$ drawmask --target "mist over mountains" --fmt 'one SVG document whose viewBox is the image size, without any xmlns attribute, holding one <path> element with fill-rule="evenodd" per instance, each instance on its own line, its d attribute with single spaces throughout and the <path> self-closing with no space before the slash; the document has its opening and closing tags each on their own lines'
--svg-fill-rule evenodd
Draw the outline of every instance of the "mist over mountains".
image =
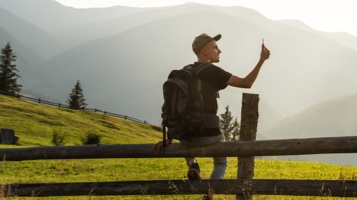
<svg viewBox="0 0 357 200">
<path fill-rule="evenodd" d="M 242 92 L 260 94 L 260 115 L 258 129 L 258 139 L 273 138 L 319 137 L 353 135 L 357 132 L 356 122 L 357 82 L 357 38 L 346 33 L 327 33 L 317 31 L 296 20 L 270 20 L 254 10 L 242 7 L 227 7 L 213 6 L 191 3 L 175 6 L 155 8 L 135 8 L 119 6 L 110 8 L 76 9 L 63 6 L 55 1 L 43 0 L 0 0 L 0 16 L 2 20 L 0 27 L 0 46 L 10 42 L 17 57 L 16 65 L 20 72 L 24 93 L 64 103 L 77 80 L 80 80 L 88 107 L 101 109 L 130 116 L 159 125 L 162 101 L 162 84 L 171 70 L 180 68 L 195 61 L 191 46 L 194 37 L 204 32 L 210 35 L 222 34 L 222 39 L 217 43 L 222 51 L 221 60 L 217 65 L 234 74 L 241 76 L 248 74 L 258 61 L 262 37 L 272 56 L 265 63 L 253 88 L 249 90 L 230 88 L 220 92 L 219 113 L 223 113 L 225 105 L 229 105 L 233 115 L 240 117 L 241 96 Z"/>
</svg>

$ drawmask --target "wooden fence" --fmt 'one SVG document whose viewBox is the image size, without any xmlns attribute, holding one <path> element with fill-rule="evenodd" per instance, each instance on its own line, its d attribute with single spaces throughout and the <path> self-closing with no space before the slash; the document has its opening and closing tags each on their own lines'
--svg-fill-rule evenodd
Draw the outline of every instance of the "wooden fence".
<svg viewBox="0 0 357 200">
<path fill-rule="evenodd" d="M 22 95 L 18 94 L 20 95 L 16 95 L 15 97 L 19 98 L 32 102 L 46 105 L 53 106 L 60 108 L 69 108 L 69 106 L 65 104 L 57 103 L 52 102 L 44 100 L 40 98 L 35 98 Z M 103 114 L 111 116 L 128 120 L 133 121 L 138 123 L 149 124 L 146 120 L 141 120 L 125 115 L 118 114 L 109 112 L 94 108 L 95 109 L 89 108 L 83 108 L 83 110 L 87 110 L 89 111 L 103 113 Z M 2 91 L 0 91 L 0 94 L 9 95 L 9 94 Z"/>
<path fill-rule="evenodd" d="M 300 155 L 307 154 L 352 153 L 357 153 L 357 136 L 345 137 L 311 138 L 303 139 L 267 140 L 255 141 L 256 127 L 258 115 L 258 95 L 243 94 L 241 130 L 241 141 L 220 143 L 204 147 L 185 147 L 178 143 L 169 145 L 163 154 L 157 154 L 153 151 L 155 144 L 96 145 L 51 147 L 12 148 L 0 149 L 0 155 L 3 161 L 14 161 L 48 159 L 77 159 L 110 158 L 168 158 L 194 156 L 199 157 L 211 157 L 215 156 L 238 157 L 238 168 L 237 179 L 211 180 L 188 181 L 184 180 L 158 180 L 136 181 L 101 182 L 50 183 L 18 183 L 3 185 L 4 191 L 8 191 L 17 196 L 67 196 L 96 195 L 100 196 L 109 195 L 170 195 L 205 194 L 213 189 L 215 194 L 231 194 L 236 195 L 236 199 L 252 199 L 252 195 L 279 195 L 335 197 L 357 197 L 357 180 L 286 180 L 264 179 L 254 179 L 254 156 Z"/>
</svg>

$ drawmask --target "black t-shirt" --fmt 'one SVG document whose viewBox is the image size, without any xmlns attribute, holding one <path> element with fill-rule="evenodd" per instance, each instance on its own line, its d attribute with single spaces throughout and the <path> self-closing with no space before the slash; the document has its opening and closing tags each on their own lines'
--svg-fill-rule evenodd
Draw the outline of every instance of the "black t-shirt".
<svg viewBox="0 0 357 200">
<path fill-rule="evenodd" d="M 227 86 L 226 82 L 228 81 L 232 74 L 212 64 L 209 66 L 200 73 L 200 75 L 202 82 L 202 92 L 203 98 L 205 105 L 205 111 L 212 114 L 217 114 L 218 107 L 217 100 L 218 95 L 218 91 L 226 88 Z M 219 128 L 213 128 L 215 129 L 209 128 L 211 129 L 205 129 L 203 135 L 201 136 L 210 136 L 217 135 L 221 134 Z M 196 67 L 201 63 L 196 62 L 195 62 L 193 66 Z"/>
</svg>

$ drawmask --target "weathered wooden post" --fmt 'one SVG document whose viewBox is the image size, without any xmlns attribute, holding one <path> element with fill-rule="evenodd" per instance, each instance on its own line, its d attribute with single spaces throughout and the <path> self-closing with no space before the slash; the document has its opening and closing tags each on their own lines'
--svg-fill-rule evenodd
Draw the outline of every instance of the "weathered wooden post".
<svg viewBox="0 0 357 200">
<path fill-rule="evenodd" d="M 256 140 L 256 136 L 258 119 L 259 114 L 258 111 L 259 94 L 253 94 L 243 93 L 241 113 L 240 136 L 239 141 L 252 141 Z M 246 184 L 249 184 L 249 180 L 254 178 L 254 156 L 251 157 L 238 157 L 238 164 L 237 179 L 246 179 Z M 242 191 L 244 195 L 236 195 L 236 200 L 252 200 L 252 195 L 251 191 Z"/>
<path fill-rule="evenodd" d="M 9 129 L 1 129 L 0 132 L 0 143 L 3 144 L 16 144 L 17 139 L 19 139 L 15 136 L 14 131 L 15 130 Z"/>
</svg>

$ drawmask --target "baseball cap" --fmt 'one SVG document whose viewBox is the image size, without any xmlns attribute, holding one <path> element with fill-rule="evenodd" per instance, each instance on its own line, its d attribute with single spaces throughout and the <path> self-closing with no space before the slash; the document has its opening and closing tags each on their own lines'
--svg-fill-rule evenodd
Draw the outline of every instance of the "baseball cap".
<svg viewBox="0 0 357 200">
<path fill-rule="evenodd" d="M 203 33 L 201 34 L 195 38 L 192 44 L 192 46 L 193 52 L 197 55 L 205 45 L 209 42 L 213 40 L 217 41 L 221 38 L 221 34 L 219 34 L 214 37 L 212 37 L 206 34 L 207 33 Z"/>
</svg>

